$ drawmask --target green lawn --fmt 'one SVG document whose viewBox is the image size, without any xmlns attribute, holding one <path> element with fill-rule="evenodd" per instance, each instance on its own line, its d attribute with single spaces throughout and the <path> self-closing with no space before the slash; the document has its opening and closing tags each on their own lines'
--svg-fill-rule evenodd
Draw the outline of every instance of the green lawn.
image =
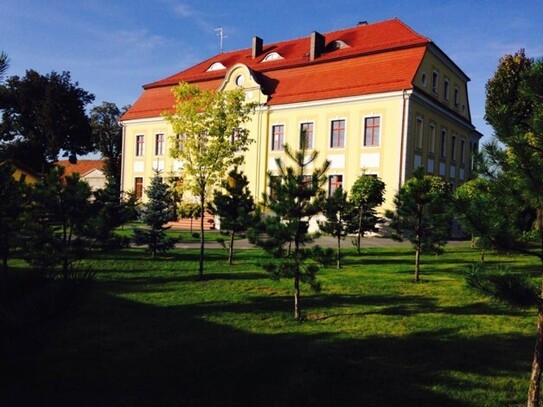
<svg viewBox="0 0 543 407">
<path fill-rule="evenodd" d="M 130 249 L 114 254 L 97 256 L 91 263 L 99 274 L 92 291 L 79 306 L 62 316 L 2 337 L 1 365 L 4 372 L 0 391 L 0 405 L 103 406 L 486 406 L 519 406 L 525 404 L 534 340 L 535 313 L 512 310 L 488 301 L 466 288 L 462 274 L 464 265 L 479 258 L 468 246 L 448 249 L 442 257 L 423 257 L 422 283 L 412 284 L 412 251 L 400 248 L 367 250 L 361 257 L 349 250 L 343 270 L 328 269 L 319 272 L 324 291 L 315 295 L 305 286 L 301 305 L 307 321 L 300 323 L 293 320 L 291 281 L 271 281 L 258 265 L 266 259 L 260 250 L 237 251 L 237 265 L 227 266 L 223 251 L 208 251 L 207 280 L 197 281 L 197 251 L 179 250 L 164 258 L 152 260 L 140 250 Z M 504 262 L 536 273 L 536 262 L 524 257 L 486 257 L 489 262 Z"/>
</svg>

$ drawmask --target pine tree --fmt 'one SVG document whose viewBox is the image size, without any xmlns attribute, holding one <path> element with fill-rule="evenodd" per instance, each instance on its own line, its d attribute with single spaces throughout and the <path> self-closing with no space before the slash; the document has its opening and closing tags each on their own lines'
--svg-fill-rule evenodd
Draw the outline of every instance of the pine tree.
<svg viewBox="0 0 543 407">
<path fill-rule="evenodd" d="M 322 209 L 326 221 L 319 221 L 319 227 L 322 232 L 329 234 L 337 239 L 336 261 L 337 269 L 341 269 L 341 241 L 349 234 L 356 230 L 356 214 L 354 206 L 348 201 L 347 194 L 342 188 L 338 188 L 327 198 L 323 200 Z"/>
<path fill-rule="evenodd" d="M 228 173 L 228 178 L 221 183 L 223 191 L 216 191 L 210 208 L 212 213 L 218 215 L 220 219 L 220 230 L 229 232 L 230 241 L 228 247 L 228 263 L 232 264 L 233 258 L 234 240 L 236 235 L 244 232 L 256 221 L 255 214 L 256 206 L 248 187 L 249 183 L 246 176 L 236 168 Z"/>
<path fill-rule="evenodd" d="M 171 192 L 167 184 L 164 183 L 159 171 L 155 170 L 154 176 L 151 179 L 149 188 L 145 191 L 149 201 L 141 206 L 140 211 L 140 219 L 149 228 L 134 228 L 134 240 L 137 245 L 146 245 L 153 258 L 158 254 L 162 254 L 174 247 L 176 240 L 167 236 L 165 231 L 171 228 L 165 225 L 174 219 L 175 210 Z"/>
<path fill-rule="evenodd" d="M 413 172 L 413 176 L 401 187 L 394 199 L 395 211 L 388 210 L 385 215 L 390 221 L 390 226 L 397 231 L 392 237 L 398 240 L 408 239 L 412 244 L 415 251 L 415 267 L 414 282 L 420 282 L 420 257 L 422 253 L 441 253 L 447 241 L 452 215 L 450 206 L 452 198 L 450 185 L 440 177 L 424 175 L 425 171 L 423 167 L 419 167 Z"/>
<path fill-rule="evenodd" d="M 513 55 L 505 55 L 500 61 L 496 71 L 486 86 L 486 120 L 493 127 L 495 140 L 483 146 L 483 160 L 477 167 L 490 193 L 481 188 L 477 192 L 481 200 L 495 200 L 490 208 L 498 215 L 491 218 L 501 219 L 498 224 L 505 227 L 483 229 L 484 239 L 499 249 L 518 252 L 538 258 L 541 264 L 541 279 L 537 288 L 533 287 L 527 278 L 520 278 L 505 271 L 489 272 L 477 265 L 469 274 L 469 283 L 484 293 L 515 306 L 531 306 L 537 309 L 537 334 L 528 394 L 527 407 L 537 407 L 540 403 L 540 388 L 543 362 L 543 175 L 543 60 L 534 61 L 526 56 L 523 49 Z M 470 224 L 475 228 L 481 228 L 479 218 Z M 474 207 L 468 206 L 463 215 L 470 214 Z"/>
<path fill-rule="evenodd" d="M 316 279 L 316 273 L 319 269 L 315 262 L 307 262 L 311 252 L 303 247 L 313 239 L 308 230 L 310 219 L 320 211 L 320 204 L 317 200 L 318 195 L 323 193 L 322 186 L 326 181 L 325 174 L 331 164 L 327 160 L 320 166 L 309 170 L 320 154 L 316 151 L 309 152 L 302 133 L 301 149 L 297 151 L 292 151 L 287 144 L 283 147 L 287 158 L 293 162 L 295 166 L 286 166 L 280 158 L 276 159 L 279 175 L 268 174 L 270 193 L 264 195 L 264 206 L 271 211 L 271 215 L 265 216 L 259 231 L 252 231 L 250 239 L 270 253 L 276 258 L 277 262 L 266 265 L 266 270 L 271 273 L 273 278 L 294 278 L 294 315 L 297 320 L 302 320 L 300 300 L 300 282 L 308 283 L 315 291 L 320 290 L 320 285 Z"/>
<path fill-rule="evenodd" d="M 352 204 L 356 209 L 357 215 L 355 222 L 357 228 L 352 232 L 358 234 L 355 243 L 357 250 L 359 255 L 361 251 L 361 240 L 367 232 L 373 232 L 377 231 L 377 225 L 381 219 L 377 216 L 375 208 L 383 204 L 384 200 L 385 184 L 381 179 L 373 175 L 363 174 L 354 183 L 350 191 L 350 200 Z"/>
<path fill-rule="evenodd" d="M 31 192 L 31 202 L 25 223 L 25 232 L 29 238 L 24 240 L 24 246 L 23 255 L 30 263 L 46 272 L 53 272 L 60 263 L 62 275 L 66 279 L 73 263 L 85 257 L 88 251 L 87 245 L 82 237 L 87 224 L 92 217 L 93 211 L 91 200 L 92 193 L 89 184 L 80 179 L 77 173 L 64 176 L 64 168 L 56 166 L 44 176 L 33 188 Z"/>
<path fill-rule="evenodd" d="M 23 211 L 26 210 L 26 202 L 25 185 L 21 182 L 14 179 L 13 176 L 15 170 L 7 161 L 0 165 L 0 252 L 2 259 L 3 269 L 4 273 L 8 271 L 8 260 L 10 256 L 11 249 L 14 243 L 14 238 L 20 229 Z"/>
</svg>

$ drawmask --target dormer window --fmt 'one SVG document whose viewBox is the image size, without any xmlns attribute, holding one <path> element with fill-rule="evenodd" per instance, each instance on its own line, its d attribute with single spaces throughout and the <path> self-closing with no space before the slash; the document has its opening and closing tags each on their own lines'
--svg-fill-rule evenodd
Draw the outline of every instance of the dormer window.
<svg viewBox="0 0 543 407">
<path fill-rule="evenodd" d="M 348 44 L 341 40 L 336 40 L 331 42 L 326 46 L 326 51 L 332 51 L 340 49 L 349 48 L 351 47 Z"/>
<path fill-rule="evenodd" d="M 226 68 L 223 64 L 219 62 L 215 62 L 208 68 L 206 72 L 216 71 L 219 70 L 226 69 Z"/>
<path fill-rule="evenodd" d="M 284 59 L 279 53 L 275 52 L 271 52 L 265 56 L 261 62 L 265 62 L 279 60 Z"/>
</svg>

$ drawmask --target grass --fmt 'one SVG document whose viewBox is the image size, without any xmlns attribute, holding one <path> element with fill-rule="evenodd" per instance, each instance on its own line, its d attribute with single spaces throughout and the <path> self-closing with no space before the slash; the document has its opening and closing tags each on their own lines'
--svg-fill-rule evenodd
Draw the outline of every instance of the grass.
<svg viewBox="0 0 543 407">
<path fill-rule="evenodd" d="M 227 266 L 223 251 L 207 251 L 206 280 L 197 279 L 197 250 L 179 250 L 154 261 L 138 249 L 127 249 L 117 253 L 97 256 L 89 262 L 99 272 L 95 287 L 80 305 L 63 316 L 1 337 L 0 363 L 6 373 L 0 387 L 0 405 L 155 406 L 515 406 L 525 404 L 534 340 L 534 312 L 507 309 L 484 298 L 466 288 L 462 273 L 465 264 L 478 259 L 478 253 L 464 246 L 449 249 L 443 257 L 423 257 L 422 283 L 412 284 L 413 252 L 404 248 L 368 249 L 360 257 L 348 249 L 343 270 L 329 269 L 319 272 L 324 291 L 316 295 L 304 286 L 301 303 L 306 322 L 294 322 L 291 281 L 271 281 L 258 265 L 267 259 L 260 250 L 237 251 L 237 265 Z M 526 257 L 499 257 L 487 255 L 488 262 L 507 262 L 517 269 L 537 272 L 537 263 Z"/>
<path fill-rule="evenodd" d="M 178 239 L 182 243 L 193 243 L 200 242 L 199 232 L 200 234 L 199 225 L 196 221 L 192 232 L 186 229 L 172 228 L 166 231 L 167 236 Z M 136 227 L 145 228 L 146 226 L 141 223 L 135 223 L 135 222 L 126 225 L 116 230 L 116 235 L 130 238 L 133 237 L 133 229 Z M 217 230 L 206 230 L 204 233 L 204 240 L 207 242 L 215 242 L 218 238 L 228 240 L 229 236 L 223 234 Z M 242 238 L 239 236 L 235 236 L 236 241 Z"/>
</svg>

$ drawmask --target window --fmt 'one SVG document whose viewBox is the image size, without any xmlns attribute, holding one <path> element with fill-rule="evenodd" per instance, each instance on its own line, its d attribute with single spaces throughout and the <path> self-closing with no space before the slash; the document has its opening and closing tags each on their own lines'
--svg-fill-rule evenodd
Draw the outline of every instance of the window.
<svg viewBox="0 0 543 407">
<path fill-rule="evenodd" d="M 439 72 L 434 70 L 432 73 L 432 92 L 436 94 L 438 93 L 439 89 Z"/>
<path fill-rule="evenodd" d="M 434 123 L 430 123 L 429 128 L 428 153 L 434 154 L 435 152 L 436 131 L 436 126 Z"/>
<path fill-rule="evenodd" d="M 421 116 L 417 116 L 416 120 L 415 129 L 415 133 L 416 141 L 415 146 L 418 150 L 422 149 L 423 143 L 423 129 L 424 131 L 423 123 L 423 119 Z"/>
<path fill-rule="evenodd" d="M 306 188 L 311 188 L 312 184 L 313 176 L 311 175 L 303 175 L 303 183 Z"/>
<path fill-rule="evenodd" d="M 331 125 L 331 129 L 330 148 L 344 148 L 345 144 L 345 119 L 340 119 L 338 120 L 332 120 Z"/>
<path fill-rule="evenodd" d="M 450 94 L 450 83 L 448 79 L 445 79 L 444 82 L 444 98 L 447 102 L 449 100 Z"/>
<path fill-rule="evenodd" d="M 176 147 L 177 145 L 178 152 L 182 152 L 184 150 L 183 137 L 182 135 L 178 134 L 175 136 L 176 142 Z"/>
<path fill-rule="evenodd" d="M 447 135 L 447 131 L 446 129 L 442 129 L 441 132 L 441 147 L 440 154 L 441 158 L 445 158 L 446 156 Z"/>
<path fill-rule="evenodd" d="M 143 194 L 143 178 L 141 177 L 135 177 L 135 185 L 134 187 L 135 195 L 137 199 L 141 199 Z"/>
<path fill-rule="evenodd" d="M 283 150 L 284 140 L 284 125 L 273 125 L 272 128 L 272 148 L 271 146 L 272 151 L 279 151 Z"/>
<path fill-rule="evenodd" d="M 160 156 L 164 154 L 164 134 L 160 133 L 155 135 L 155 155 Z"/>
<path fill-rule="evenodd" d="M 421 82 L 424 87 L 426 87 L 427 83 L 427 77 L 426 72 L 423 72 L 421 76 Z"/>
<path fill-rule="evenodd" d="M 144 135 L 137 135 L 136 138 L 136 156 L 143 156 L 144 154 Z"/>
<path fill-rule="evenodd" d="M 465 140 L 463 139 L 461 139 L 460 146 L 460 160 L 461 164 L 464 164 L 465 162 L 465 151 L 464 153 L 465 147 Z"/>
<path fill-rule="evenodd" d="M 451 160 L 456 160 L 456 139 L 457 139 L 456 135 L 453 134 L 451 138 Z"/>
<path fill-rule="evenodd" d="M 454 89 L 454 106 L 457 107 L 459 106 L 459 88 L 455 86 Z"/>
<path fill-rule="evenodd" d="M 263 62 L 273 61 L 277 60 L 284 59 L 279 53 L 275 52 L 271 52 L 265 56 L 262 61 Z"/>
<path fill-rule="evenodd" d="M 380 117 L 365 117 L 364 136 L 364 146 L 379 146 L 380 140 Z"/>
<path fill-rule="evenodd" d="M 207 72 L 215 71 L 219 70 L 226 69 L 226 68 L 223 64 L 219 62 L 214 62 L 207 70 Z"/>
<path fill-rule="evenodd" d="M 232 145 L 233 145 L 239 141 L 241 134 L 241 129 L 237 128 L 239 129 L 234 129 L 234 130 L 231 135 L 230 140 Z M 241 147 L 239 145 L 238 148 L 237 147 L 236 151 L 241 151 Z"/>
<path fill-rule="evenodd" d="M 333 194 L 337 189 L 342 187 L 343 180 L 343 176 L 341 175 L 330 175 L 328 178 L 328 192 L 329 196 Z"/>
<path fill-rule="evenodd" d="M 313 123 L 311 122 L 304 122 L 306 123 L 301 123 L 300 128 L 300 148 L 302 148 L 302 136 L 305 135 L 306 144 L 306 148 L 309 149 L 313 149 Z"/>
<path fill-rule="evenodd" d="M 276 196 L 276 190 L 275 186 L 279 184 L 281 180 L 281 177 L 276 175 L 273 175 L 268 178 L 269 183 L 269 197 L 271 198 L 275 198 Z"/>
</svg>

